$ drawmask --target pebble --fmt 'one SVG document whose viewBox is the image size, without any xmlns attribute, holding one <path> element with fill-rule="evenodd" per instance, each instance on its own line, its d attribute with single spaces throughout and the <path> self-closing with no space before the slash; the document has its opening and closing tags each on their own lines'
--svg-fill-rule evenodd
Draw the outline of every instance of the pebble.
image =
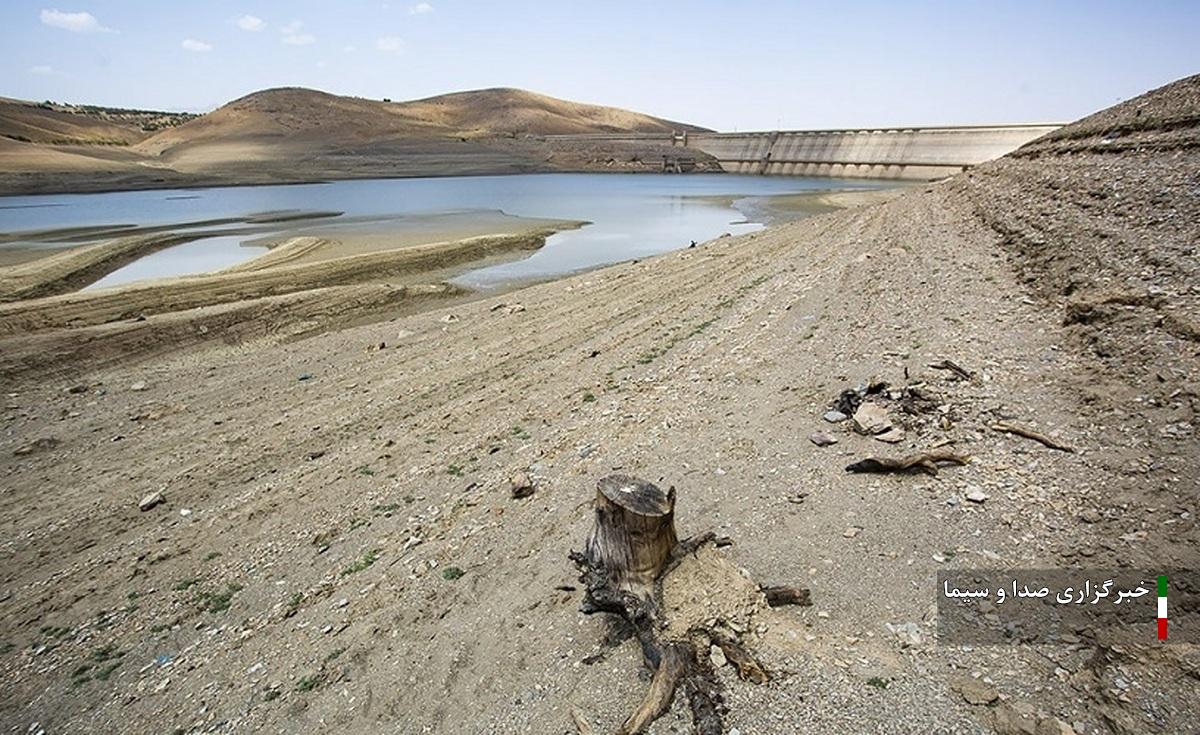
<svg viewBox="0 0 1200 735">
<path fill-rule="evenodd" d="M 147 390 L 147 383 L 140 381 L 134 383 L 130 386 L 130 390 L 139 392 Z"/>
<path fill-rule="evenodd" d="M 524 498 L 532 495 L 535 491 L 535 487 L 528 474 L 524 471 L 517 471 L 509 480 L 509 486 L 510 496 L 514 499 Z"/>
<path fill-rule="evenodd" d="M 978 504 L 982 504 L 990 497 L 979 488 L 973 488 L 966 493 L 965 496 L 966 500 Z"/>
<path fill-rule="evenodd" d="M 144 496 L 141 500 L 138 505 L 140 511 L 144 512 L 149 510 L 164 502 L 166 497 L 160 492 L 157 491 Z"/>
<path fill-rule="evenodd" d="M 830 423 L 838 423 L 847 420 L 848 416 L 840 411 L 830 410 L 823 415 L 824 420 Z"/>
<path fill-rule="evenodd" d="M 830 434 L 822 432 L 814 432 L 808 436 L 810 442 L 819 447 L 829 446 L 837 443 L 838 439 Z"/>
<path fill-rule="evenodd" d="M 710 649 L 710 658 L 713 668 L 718 669 L 726 665 L 727 659 L 722 649 L 716 645 L 712 645 Z"/>
</svg>

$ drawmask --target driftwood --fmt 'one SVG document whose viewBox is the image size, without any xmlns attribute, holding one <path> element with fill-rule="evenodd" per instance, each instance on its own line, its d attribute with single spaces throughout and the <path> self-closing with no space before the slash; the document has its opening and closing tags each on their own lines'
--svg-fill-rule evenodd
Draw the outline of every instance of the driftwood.
<svg viewBox="0 0 1200 735">
<path fill-rule="evenodd" d="M 585 592 L 580 610 L 586 614 L 607 613 L 617 616 L 631 629 L 641 648 L 645 665 L 653 672 L 650 685 L 639 705 L 617 731 L 622 735 L 640 733 L 669 709 L 677 692 L 682 691 L 691 711 L 694 732 L 700 735 L 719 735 L 724 732 L 722 713 L 724 708 L 721 689 L 709 660 L 709 645 L 718 645 L 743 679 L 760 684 L 769 680 L 769 674 L 735 636 L 722 629 L 691 628 L 683 639 L 669 639 L 661 603 L 664 578 L 702 547 L 720 542 L 711 532 L 679 541 L 674 526 L 675 488 L 664 492 L 651 483 L 619 474 L 602 478 L 597 487 L 594 524 L 582 553 L 572 552 L 571 557 L 578 567 Z"/>
<path fill-rule="evenodd" d="M 845 468 L 847 472 L 870 473 L 893 473 L 904 472 L 917 469 L 936 475 L 940 463 L 963 465 L 968 463 L 969 457 L 956 453 L 949 449 L 943 448 L 918 453 L 899 458 L 889 458 L 875 457 L 864 459 L 849 465 Z"/>
<path fill-rule="evenodd" d="M 999 421 L 990 425 L 992 429 L 1000 432 L 1013 434 L 1034 440 L 1049 448 L 1066 452 L 1071 453 L 1075 451 L 1072 447 L 1061 444 L 1049 436 L 1018 424 L 1005 421 Z"/>
<path fill-rule="evenodd" d="M 974 374 L 956 363 L 948 359 L 943 359 L 934 363 L 929 363 L 930 368 L 949 371 L 963 379 L 970 381 L 974 379 Z"/>
</svg>

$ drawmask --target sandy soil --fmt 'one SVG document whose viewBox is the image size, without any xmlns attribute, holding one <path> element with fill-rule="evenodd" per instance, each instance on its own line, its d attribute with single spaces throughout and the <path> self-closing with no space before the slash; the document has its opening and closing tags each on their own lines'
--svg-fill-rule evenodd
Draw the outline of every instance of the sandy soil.
<svg viewBox="0 0 1200 735">
<path fill-rule="evenodd" d="M 38 381 L 7 385 L 0 522 L 1 722 L 13 732 L 248 732 L 569 733 L 575 707 L 602 732 L 612 731 L 641 696 L 640 655 L 629 641 L 594 662 L 606 626 L 578 612 L 579 590 L 567 552 L 583 543 L 596 479 L 616 469 L 678 488 L 680 533 L 714 530 L 736 541 L 721 552 L 762 581 L 810 586 L 814 607 L 777 609 L 752 638 L 774 680 L 756 687 L 720 668 L 730 727 L 744 733 L 1171 733 L 1195 730 L 1200 662 L 1193 646 L 1115 646 L 1085 636 L 1066 646 L 964 649 L 936 645 L 932 610 L 939 567 L 1197 566 L 1196 498 L 1200 488 L 1195 270 L 1198 78 L 1120 108 L 1098 127 L 880 204 L 838 212 L 506 294 L 280 344 L 240 343 L 218 350 L 105 367 L 65 380 L 48 365 Z M 905 439 L 893 447 L 821 420 L 840 390 L 873 380 L 924 385 L 936 408 L 905 416 Z M 949 440 L 973 461 L 933 477 L 848 475 L 843 466 L 868 454 L 895 454 Z M 1070 454 L 988 428 L 997 420 L 1019 420 L 1074 446 Z M 1110 154 L 1102 141 L 1137 113 L 1141 145 Z M 536 493 L 513 501 L 506 479 L 518 469 L 533 475 Z M 686 705 L 680 700 L 651 732 L 686 732 Z M 978 374 L 968 382 L 927 366 L 946 357 Z M 807 437 L 816 430 L 834 433 L 839 443 L 819 449 Z M 139 512 L 139 499 L 158 491 L 164 502 Z M 918 634 L 897 636 L 886 625 L 912 623 Z"/>
</svg>

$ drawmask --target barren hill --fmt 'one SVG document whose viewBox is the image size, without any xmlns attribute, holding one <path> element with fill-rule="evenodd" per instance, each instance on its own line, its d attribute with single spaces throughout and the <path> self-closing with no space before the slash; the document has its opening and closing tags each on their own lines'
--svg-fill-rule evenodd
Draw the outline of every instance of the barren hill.
<svg viewBox="0 0 1200 735">
<path fill-rule="evenodd" d="M 13 101 L 0 102 L 0 134 L 23 145 L 0 148 L 0 192 L 150 187 L 179 184 L 266 183 L 357 177 L 505 173 L 547 170 L 646 169 L 646 162 L 662 162 L 659 144 L 636 144 L 602 147 L 595 144 L 548 142 L 537 136 L 560 134 L 702 130 L 694 126 L 615 108 L 572 102 L 517 89 L 501 88 L 454 93 L 402 103 L 341 96 L 305 88 L 276 88 L 249 94 L 195 119 L 176 125 L 178 118 L 134 119 L 109 110 L 102 115 L 74 114 L 42 104 Z M 121 150 L 102 152 L 99 146 Z M 150 135 L 148 127 L 163 128 Z"/>
</svg>

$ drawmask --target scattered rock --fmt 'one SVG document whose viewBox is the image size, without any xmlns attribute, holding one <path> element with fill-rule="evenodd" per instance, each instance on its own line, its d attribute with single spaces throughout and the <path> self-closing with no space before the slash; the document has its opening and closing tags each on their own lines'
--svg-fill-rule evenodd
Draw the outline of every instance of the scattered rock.
<svg viewBox="0 0 1200 735">
<path fill-rule="evenodd" d="M 839 423 L 847 420 L 848 416 L 844 413 L 834 410 L 829 410 L 823 416 L 824 420 L 830 423 Z"/>
<path fill-rule="evenodd" d="M 134 383 L 130 386 L 130 390 L 139 392 L 147 390 L 147 385 L 144 381 L 139 381 Z"/>
<path fill-rule="evenodd" d="M 856 432 L 869 436 L 880 435 L 892 429 L 893 427 L 886 409 L 876 403 L 863 403 L 854 413 L 852 419 L 852 425 Z"/>
<path fill-rule="evenodd" d="M 1080 519 L 1086 523 L 1092 524 L 1100 522 L 1102 518 L 1101 514 L 1094 509 L 1088 509 L 1080 512 Z"/>
<path fill-rule="evenodd" d="M 919 623 L 914 622 L 906 622 L 897 624 L 887 623 L 886 628 L 901 641 L 902 647 L 915 647 L 921 645 L 924 640 Z"/>
<path fill-rule="evenodd" d="M 166 501 L 164 495 L 160 492 L 156 491 L 156 492 L 151 493 L 142 498 L 138 505 L 140 511 L 147 511 Z"/>
<path fill-rule="evenodd" d="M 454 314 L 446 314 L 439 319 L 439 321 L 449 324 L 450 323 L 454 323 L 459 321 L 459 317 Z"/>
<path fill-rule="evenodd" d="M 988 705 L 997 700 L 999 695 L 995 688 L 981 680 L 968 677 L 961 677 L 951 682 L 951 688 L 960 694 L 967 703 L 974 705 Z"/>
<path fill-rule="evenodd" d="M 1059 719 L 1054 717 L 1046 717 L 1037 722 L 1036 735 L 1075 735 L 1075 728 Z"/>
<path fill-rule="evenodd" d="M 70 387 L 66 391 L 67 393 L 72 394 L 82 394 L 87 392 L 89 388 L 87 384 L 81 384 Z"/>
<path fill-rule="evenodd" d="M 54 437 L 42 437 L 19 447 L 14 452 L 14 456 L 26 456 L 37 452 L 48 451 L 54 449 L 61 443 L 60 440 Z"/>
<path fill-rule="evenodd" d="M 893 426 L 882 433 L 875 435 L 873 438 L 879 441 L 887 443 L 897 443 L 903 440 L 905 436 L 905 432 L 901 429 Z"/>
<path fill-rule="evenodd" d="M 519 471 L 512 476 L 509 481 L 510 496 L 514 499 L 518 499 L 530 496 L 535 493 L 535 488 L 527 473 L 523 471 Z"/>
<path fill-rule="evenodd" d="M 838 439 L 830 434 L 822 432 L 814 432 L 807 437 L 813 444 L 819 447 L 829 446 L 837 443 Z"/>
<path fill-rule="evenodd" d="M 862 528 L 855 526 L 850 528 L 843 532 L 843 537 L 848 538 L 855 538 L 861 532 Z"/>
</svg>

